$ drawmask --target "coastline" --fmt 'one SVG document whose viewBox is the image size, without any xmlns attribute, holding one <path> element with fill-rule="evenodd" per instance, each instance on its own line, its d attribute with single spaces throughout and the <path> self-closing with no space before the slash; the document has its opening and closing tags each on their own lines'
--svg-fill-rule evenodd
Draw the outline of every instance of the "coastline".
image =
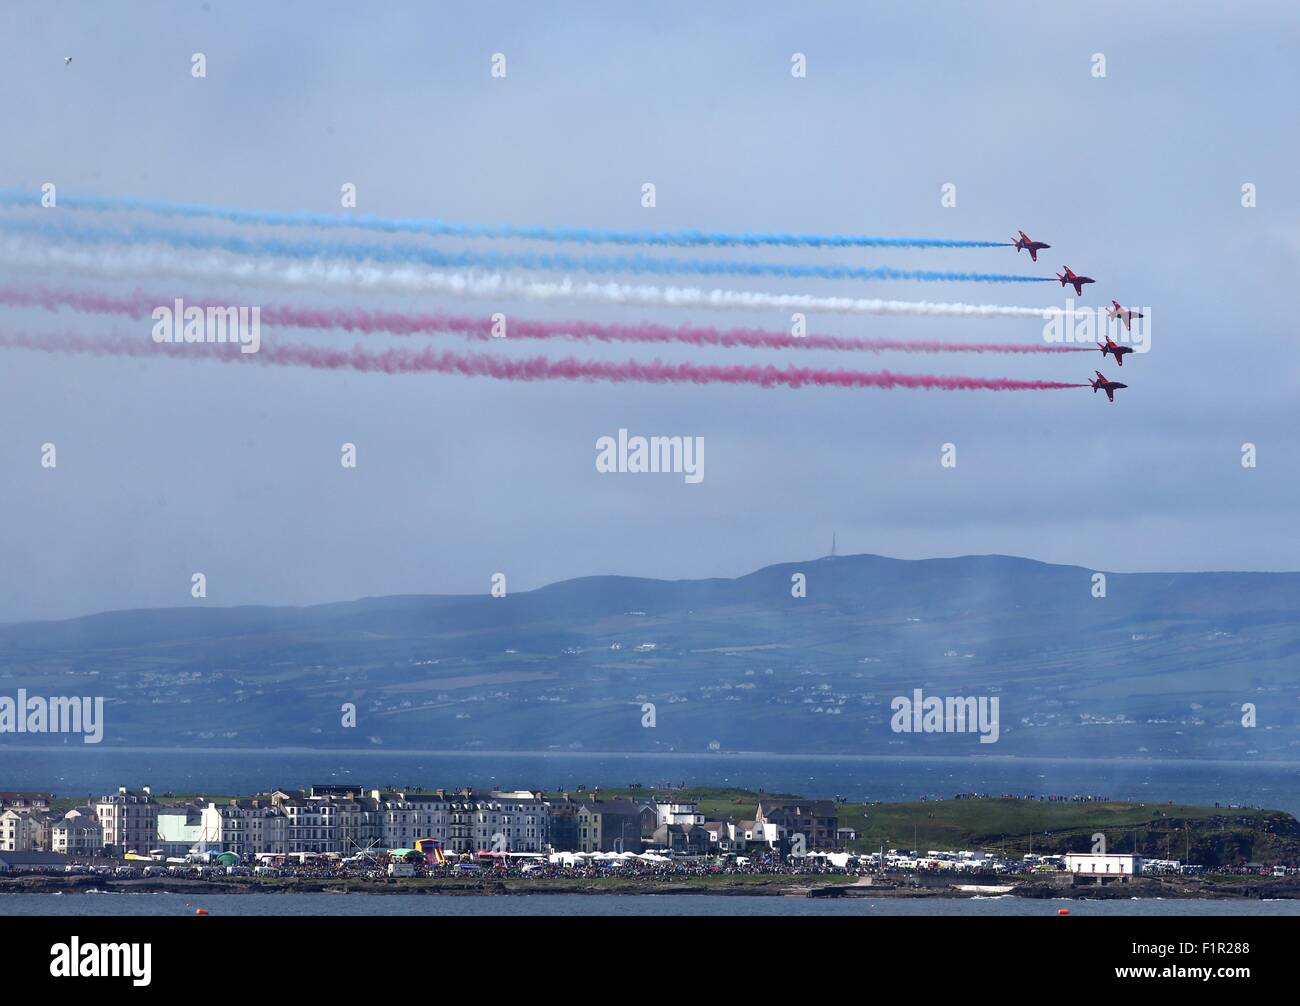
<svg viewBox="0 0 1300 1006">
<path fill-rule="evenodd" d="M 1014 897 L 1024 899 L 1135 900 L 1300 900 L 1300 881 L 1293 878 L 1214 876 L 1196 878 L 1150 877 L 1110 884 L 1072 883 L 1070 877 L 1039 877 L 1019 882 L 990 878 L 986 888 L 977 883 L 955 884 L 947 878 L 924 878 L 920 883 L 904 876 L 873 880 L 831 875 L 795 877 L 777 874 L 663 879 L 645 878 L 547 879 L 508 878 L 466 880 L 454 878 L 409 878 L 378 880 L 311 878 L 243 878 L 215 879 L 64 877 L 43 875 L 0 878 L 0 906 L 5 894 L 83 895 L 95 894 L 179 894 L 194 895 L 311 894 L 330 895 L 525 896 L 541 894 L 608 896 L 631 895 L 703 895 L 749 897 L 875 898 L 905 899 Z"/>
<path fill-rule="evenodd" d="M 702 759 L 721 761 L 765 760 L 872 763 L 916 762 L 922 764 L 943 764 L 957 762 L 1044 764 L 1144 765 L 1264 767 L 1300 770 L 1300 760 L 1259 758 L 1237 758 L 1102 756 L 1054 756 L 1015 754 L 950 754 L 926 755 L 879 752 L 790 752 L 736 749 L 717 751 L 494 749 L 448 748 L 327 748 L 296 746 L 209 747 L 199 746 L 180 748 L 175 746 L 31 744 L 0 742 L 0 750 L 37 754 L 78 751 L 94 754 L 115 753 L 139 754 L 243 756 L 262 755 L 336 757 L 416 757 L 449 756 L 491 760 L 506 757 L 585 759 L 643 759 L 697 761 Z"/>
</svg>

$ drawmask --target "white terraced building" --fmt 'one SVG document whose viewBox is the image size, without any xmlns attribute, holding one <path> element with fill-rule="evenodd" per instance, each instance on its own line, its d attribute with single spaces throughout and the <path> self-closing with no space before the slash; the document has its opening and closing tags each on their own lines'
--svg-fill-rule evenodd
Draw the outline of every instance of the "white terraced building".
<svg viewBox="0 0 1300 1006">
<path fill-rule="evenodd" d="M 419 839 L 433 839 L 446 844 L 448 836 L 449 803 L 445 796 L 435 793 L 419 793 L 373 790 L 370 795 L 380 804 L 382 819 L 382 844 L 386 849 L 412 848 Z"/>
<path fill-rule="evenodd" d="M 541 852 L 547 841 L 549 806 L 540 794 L 529 791 L 494 791 L 484 793 L 463 791 L 450 798 L 447 849 L 455 853 L 486 851 Z"/>
<path fill-rule="evenodd" d="M 257 800 L 237 800 L 222 804 L 211 802 L 202 809 L 198 852 L 229 852 L 241 856 L 263 853 L 282 854 L 288 851 L 289 816 L 280 808 Z"/>
</svg>

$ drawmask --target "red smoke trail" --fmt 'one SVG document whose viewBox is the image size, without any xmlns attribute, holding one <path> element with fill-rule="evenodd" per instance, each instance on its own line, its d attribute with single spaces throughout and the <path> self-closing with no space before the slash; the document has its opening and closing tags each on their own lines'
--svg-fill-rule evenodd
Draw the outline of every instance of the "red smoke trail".
<svg viewBox="0 0 1300 1006">
<path fill-rule="evenodd" d="M 731 348 L 740 347 L 771 349 L 798 348 L 814 350 L 927 353 L 961 352 L 1015 354 L 1049 354 L 1096 351 L 1089 347 L 1044 344 L 969 343 L 932 340 L 875 339 L 813 335 L 796 337 L 788 333 L 746 328 L 720 329 L 708 326 L 641 324 L 606 324 L 591 322 L 544 322 L 509 318 L 505 321 L 507 338 L 543 339 L 572 338 L 604 342 L 674 343 Z M 356 308 L 315 309 L 275 305 L 261 307 L 261 322 L 289 327 L 396 335 L 452 333 L 483 340 L 492 338 L 492 321 L 486 317 L 375 311 Z M 75 310 L 147 318 L 156 306 L 171 306 L 174 298 L 150 297 L 138 291 L 125 298 L 92 292 L 31 288 L 0 287 L 0 303 L 9 306 L 39 306 L 51 311 L 65 306 Z M 227 306 L 207 299 L 185 301 L 190 307 Z"/>
<path fill-rule="evenodd" d="M 203 358 L 333 370 L 347 369 L 390 374 L 435 373 L 482 377 L 511 381 L 582 380 L 587 381 L 750 385 L 763 387 L 916 388 L 947 390 L 1047 390 L 1089 386 L 1062 382 L 995 378 L 959 377 L 754 365 L 704 365 L 687 363 L 582 361 L 571 358 L 553 360 L 541 356 L 518 359 L 479 353 L 467 354 L 429 348 L 421 350 L 390 349 L 375 354 L 358 347 L 346 350 L 291 344 L 261 347 L 258 353 L 242 354 L 237 344 L 179 343 L 155 344 L 151 339 L 91 338 L 75 335 L 1 334 L 0 346 L 58 352 L 137 357 L 165 355 L 180 358 Z"/>
</svg>

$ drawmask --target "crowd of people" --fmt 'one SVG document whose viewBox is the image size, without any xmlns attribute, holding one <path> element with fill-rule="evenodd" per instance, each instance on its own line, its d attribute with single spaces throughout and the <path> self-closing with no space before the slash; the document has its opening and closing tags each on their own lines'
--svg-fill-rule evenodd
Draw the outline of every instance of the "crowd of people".
<svg viewBox="0 0 1300 1006">
<path fill-rule="evenodd" d="M 43 875 L 86 875 L 120 879 L 159 877 L 181 879 L 264 878 L 332 881 L 351 879 L 400 883 L 409 877 L 472 880 L 500 880 L 510 878 L 588 880 L 605 877 L 670 879 L 715 876 L 773 875 L 786 876 L 857 876 L 954 872 L 941 864 L 921 859 L 902 865 L 895 861 L 880 862 L 877 856 L 839 858 L 838 864 L 825 856 L 786 857 L 772 853 L 758 856 L 599 859 L 551 861 L 544 857 L 479 857 L 441 863 L 402 861 L 402 875 L 393 876 L 390 857 L 380 854 L 348 860 L 325 856 L 303 859 L 258 860 L 250 858 L 233 865 L 197 862 L 180 864 L 100 862 L 15 866 L 11 873 Z M 1048 864 L 990 860 L 987 866 L 958 872 L 1005 875 L 1043 873 Z M 1216 867 L 1207 872 L 1240 876 L 1292 876 L 1300 870 L 1252 864 Z M 1154 874 L 1168 871 L 1148 870 Z"/>
</svg>

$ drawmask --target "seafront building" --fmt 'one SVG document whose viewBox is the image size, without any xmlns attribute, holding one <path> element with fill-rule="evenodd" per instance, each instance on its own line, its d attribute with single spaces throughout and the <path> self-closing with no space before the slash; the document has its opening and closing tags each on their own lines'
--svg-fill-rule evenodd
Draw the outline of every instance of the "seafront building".
<svg viewBox="0 0 1300 1006">
<path fill-rule="evenodd" d="M 95 807 L 95 814 L 103 830 L 104 846 L 120 857 L 127 852 L 146 854 L 157 846 L 157 806 L 148 785 L 139 790 L 131 790 L 122 785 L 116 793 L 101 797 Z"/>
<path fill-rule="evenodd" d="M 233 800 L 223 804 L 209 803 L 199 811 L 197 852 L 233 853 L 241 857 L 264 853 L 283 854 L 289 851 L 288 831 L 289 816 L 279 808 L 259 800 Z M 191 834 L 189 812 L 187 808 L 185 823 L 176 828 L 176 835 L 183 836 Z M 160 814 L 160 829 L 163 818 Z"/>
<path fill-rule="evenodd" d="M 126 787 L 71 809 L 48 794 L 0 792 L 0 873 L 35 868 L 60 869 L 72 860 L 120 859 L 153 861 L 146 873 L 164 858 L 174 863 L 216 861 L 216 866 L 239 871 L 263 867 L 276 871 L 282 859 L 297 859 L 315 869 L 315 858 L 349 862 L 370 872 L 378 862 L 414 873 L 412 850 L 428 854 L 431 864 L 515 854 L 570 866 L 639 858 L 650 863 L 666 863 L 665 855 L 734 857 L 735 862 L 771 866 L 770 856 L 793 856 L 821 866 L 889 871 L 981 875 L 1029 872 L 1062 873 L 1073 885 L 1126 883 L 1141 874 L 1184 875 L 1200 873 L 1205 867 L 1127 853 L 1026 854 L 1017 862 L 987 851 L 882 849 L 855 855 L 846 850 L 855 830 L 840 826 L 840 806 L 833 801 L 759 797 L 751 818 L 708 820 L 696 802 L 675 796 L 605 795 L 581 790 L 552 797 L 534 790 L 413 790 L 332 784 L 301 789 L 276 789 L 253 798 L 160 802 L 147 785 L 136 791 Z M 450 868 L 477 873 L 483 866 L 461 861 Z M 132 871 L 136 863 L 113 867 L 99 862 L 94 869 Z M 1293 866 L 1274 866 L 1274 877 L 1297 872 Z"/>
<path fill-rule="evenodd" d="M 0 791 L 0 851 L 19 852 L 48 849 L 50 837 L 49 830 L 57 818 L 49 812 L 52 795 L 48 793 L 25 791 Z"/>
<path fill-rule="evenodd" d="M 80 856 L 85 857 L 102 854 L 105 845 L 102 827 L 91 805 L 71 809 L 63 818 L 55 822 L 51 827 L 49 851 L 69 856 Z"/>
<path fill-rule="evenodd" d="M 0 791 L 0 809 L 10 808 L 20 810 L 49 810 L 54 796 L 50 793 L 34 791 Z"/>
<path fill-rule="evenodd" d="M 368 795 L 378 803 L 381 816 L 381 844 L 387 848 L 412 848 L 419 839 L 429 838 L 445 844 L 447 840 L 449 807 L 447 799 L 440 793 L 387 790 L 371 790 Z"/>
<path fill-rule="evenodd" d="M 346 858 L 385 850 L 413 848 L 424 839 L 450 855 L 562 852 L 634 854 L 655 850 L 691 854 L 833 850 L 838 836 L 835 804 L 826 801 L 760 802 L 752 820 L 706 822 L 697 802 L 673 797 L 607 798 L 584 792 L 552 798 L 534 790 L 442 790 L 369 789 L 349 784 L 330 784 L 301 789 L 275 789 L 251 799 L 193 800 L 187 803 L 161 804 L 147 785 L 137 790 L 123 786 L 87 805 L 56 813 L 49 794 L 0 792 L 0 852 L 50 851 L 73 856 L 150 856 L 168 858 L 230 854 L 238 857 L 334 855 Z"/>
<path fill-rule="evenodd" d="M 34 848 L 32 837 L 32 816 L 30 811 L 11 809 L 0 812 L 0 851 L 28 851 Z"/>
<path fill-rule="evenodd" d="M 299 791 L 288 792 L 278 791 L 272 795 L 273 805 L 285 817 L 285 853 L 296 855 L 311 853 L 338 853 L 341 848 L 338 808 L 331 797 L 314 798 Z M 268 850 L 251 850 L 255 853 Z"/>
<path fill-rule="evenodd" d="M 449 833 L 446 847 L 453 853 L 485 851 L 502 852 L 542 852 L 547 843 L 547 804 L 540 793 L 529 791 L 492 791 L 482 793 L 466 790 L 454 795 L 449 802 Z"/>
<path fill-rule="evenodd" d="M 764 800 L 758 804 L 755 821 L 756 826 L 772 826 L 780 836 L 804 835 L 804 846 L 808 849 L 825 849 L 834 848 L 837 840 L 838 818 L 834 802 L 824 800 L 772 802 Z"/>
<path fill-rule="evenodd" d="M 158 813 L 158 847 L 165 857 L 183 857 L 189 854 L 190 850 L 201 846 L 203 833 L 201 804 L 197 802 L 181 806 L 160 806 Z"/>
<path fill-rule="evenodd" d="M 668 825 L 701 825 L 705 824 L 704 815 L 698 810 L 698 804 L 694 801 L 667 800 L 655 802 L 655 807 L 657 815 L 657 826 Z"/>
<path fill-rule="evenodd" d="M 648 809 L 630 800 L 602 800 L 592 799 L 579 803 L 576 813 L 577 831 L 575 851 L 589 852 L 640 853 L 643 848 L 643 832 Z"/>
<path fill-rule="evenodd" d="M 1066 870 L 1076 876 L 1104 878 L 1131 877 L 1142 872 L 1142 857 L 1135 854 L 1115 854 L 1097 853 L 1075 854 L 1071 853 L 1064 856 L 1064 865 Z"/>
</svg>

